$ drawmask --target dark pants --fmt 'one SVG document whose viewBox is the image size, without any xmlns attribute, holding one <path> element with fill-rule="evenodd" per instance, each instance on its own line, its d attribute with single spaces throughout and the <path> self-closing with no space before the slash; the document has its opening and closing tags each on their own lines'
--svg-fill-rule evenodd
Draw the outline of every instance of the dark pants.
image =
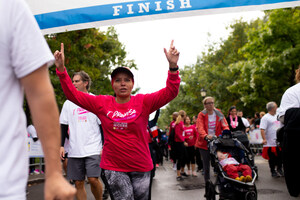
<svg viewBox="0 0 300 200">
<path fill-rule="evenodd" d="M 210 154 L 208 150 L 200 149 L 199 148 L 203 164 L 204 176 L 205 182 L 207 182 L 210 178 Z"/>
<path fill-rule="evenodd" d="M 282 161 L 281 150 L 277 147 L 276 146 L 276 151 L 277 155 L 271 151 L 271 148 L 268 149 L 269 162 L 269 166 L 272 173 L 273 172 L 275 171 L 275 167 L 277 167 L 277 170 L 282 170 Z"/>
<path fill-rule="evenodd" d="M 174 142 L 174 147 L 175 155 L 177 162 L 177 170 L 181 170 L 179 169 L 184 168 L 185 164 L 185 158 L 186 152 L 185 147 L 183 143 L 184 142 Z"/>
<path fill-rule="evenodd" d="M 101 176 L 103 181 L 108 189 L 109 193 L 112 200 L 147 200 L 152 199 L 149 197 L 151 190 L 150 191 L 151 186 L 151 172 L 122 172 L 107 170 L 102 170 L 102 174 Z"/>
<path fill-rule="evenodd" d="M 190 147 L 186 147 L 187 155 L 187 162 L 185 163 L 190 164 L 195 164 L 195 151 L 196 151 L 194 146 L 188 146 Z"/>
</svg>

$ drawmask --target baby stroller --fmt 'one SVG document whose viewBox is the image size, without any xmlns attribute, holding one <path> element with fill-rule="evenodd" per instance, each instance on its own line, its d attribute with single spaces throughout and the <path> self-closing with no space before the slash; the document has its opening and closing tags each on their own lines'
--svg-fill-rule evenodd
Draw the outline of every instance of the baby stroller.
<svg viewBox="0 0 300 200">
<path fill-rule="evenodd" d="M 214 184 L 210 179 L 206 184 L 206 200 L 215 200 L 217 195 L 223 200 L 227 199 L 236 200 L 257 200 L 257 191 L 255 181 L 257 179 L 257 175 L 254 164 L 253 158 L 251 154 L 247 148 L 237 139 L 233 138 L 230 131 L 226 131 L 225 134 L 223 131 L 222 137 L 215 137 L 211 140 L 208 141 L 208 148 L 210 152 L 212 165 L 217 175 Z M 227 152 L 241 164 L 246 164 L 251 167 L 252 173 L 252 182 L 242 182 L 228 177 L 226 173 L 219 162 L 217 155 L 217 151 Z"/>
</svg>

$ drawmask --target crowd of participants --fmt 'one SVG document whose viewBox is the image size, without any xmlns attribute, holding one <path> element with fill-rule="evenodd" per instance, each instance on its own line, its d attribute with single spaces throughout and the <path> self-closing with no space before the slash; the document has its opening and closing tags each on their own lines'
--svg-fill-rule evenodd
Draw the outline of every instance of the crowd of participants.
<svg viewBox="0 0 300 200">
<path fill-rule="evenodd" d="M 263 157 L 269 161 L 270 173 L 272 177 L 283 177 L 284 175 L 282 165 L 281 149 L 278 145 L 277 138 L 277 131 L 281 126 L 276 114 L 277 108 L 277 104 L 274 102 L 268 102 L 266 105 L 267 114 L 263 111 L 254 113 L 253 117 L 248 116 L 247 118 L 243 117 L 243 111 L 238 109 L 234 106 L 230 107 L 226 116 L 219 109 L 214 106 L 215 99 L 212 97 L 206 97 L 203 101 L 204 110 L 199 112 L 198 116 L 193 116 L 192 119 L 182 110 L 173 113 L 171 122 L 168 128 L 162 133 L 169 138 L 160 143 L 164 145 L 164 149 L 168 149 L 169 153 L 163 154 L 168 160 L 168 154 L 173 164 L 174 170 L 176 170 L 176 179 L 179 181 L 184 180 L 184 177 L 195 177 L 202 174 L 206 183 L 210 178 L 210 161 L 211 157 L 208 150 L 207 143 L 207 139 L 212 139 L 213 136 L 221 136 L 223 130 L 230 130 L 233 135 L 238 135 L 241 140 L 250 151 L 252 151 L 249 141 L 250 133 L 255 130 L 259 130 L 259 135 L 262 139 L 260 142 L 263 147 L 261 152 Z M 158 158 L 163 156 L 157 155 Z M 157 141 L 160 141 L 159 136 Z M 159 161 L 155 163 L 158 165 Z"/>
</svg>

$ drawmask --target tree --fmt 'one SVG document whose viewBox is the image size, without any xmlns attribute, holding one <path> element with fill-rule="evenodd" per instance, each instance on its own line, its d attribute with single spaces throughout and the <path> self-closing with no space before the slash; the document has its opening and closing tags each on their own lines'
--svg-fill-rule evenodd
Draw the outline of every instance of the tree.
<svg viewBox="0 0 300 200">
<path fill-rule="evenodd" d="M 300 54 L 300 8 L 289 8 L 287 9 L 281 9 L 266 11 L 264 19 L 259 21 L 257 28 L 249 30 L 248 34 L 249 42 L 241 49 L 241 53 L 245 56 L 247 60 L 235 63 L 231 65 L 231 70 L 240 72 L 240 77 L 235 81 L 233 85 L 229 87 L 229 91 L 238 94 L 243 98 L 241 99 L 245 106 L 250 106 L 258 110 L 264 109 L 265 106 L 268 101 L 276 101 L 279 105 L 282 95 L 287 88 L 295 84 L 294 80 L 295 70 L 298 66 L 300 62 L 299 54 Z"/>
<path fill-rule="evenodd" d="M 289 8 L 266 11 L 264 19 L 258 19 L 249 23 L 244 22 L 240 20 L 231 25 L 232 32 L 227 39 L 220 41 L 220 45 L 210 45 L 207 51 L 202 53 L 195 65 L 187 66 L 181 71 L 182 79 L 182 83 L 180 89 L 180 93 L 176 99 L 169 104 L 165 111 L 162 111 L 164 120 L 158 121 L 162 124 L 165 123 L 166 118 L 170 116 L 173 112 L 182 109 L 186 110 L 189 115 L 195 115 L 202 109 L 200 91 L 202 87 L 207 91 L 207 95 L 215 97 L 215 104 L 226 115 L 229 107 L 235 105 L 249 115 L 253 114 L 257 111 L 265 110 L 266 103 L 273 100 L 279 104 L 282 95 L 287 88 L 295 84 L 294 80 L 295 72 L 299 65 L 300 61 L 300 8 Z"/>
</svg>

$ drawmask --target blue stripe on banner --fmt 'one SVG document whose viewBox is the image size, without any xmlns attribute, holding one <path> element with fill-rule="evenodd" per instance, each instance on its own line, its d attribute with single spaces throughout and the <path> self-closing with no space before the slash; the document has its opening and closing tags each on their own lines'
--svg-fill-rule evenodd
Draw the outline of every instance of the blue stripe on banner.
<svg viewBox="0 0 300 200">
<path fill-rule="evenodd" d="M 300 0 L 291 0 L 287 1 L 283 0 L 145 0 L 139 1 L 103 5 L 73 9 L 60 11 L 35 15 L 35 17 L 41 29 L 45 29 L 64 26 L 85 23 L 117 19 L 135 17 L 139 16 L 154 15 L 181 12 L 188 11 L 212 9 L 221 8 L 238 7 L 243 6 L 251 6 L 289 2 L 294 2 Z"/>
</svg>

